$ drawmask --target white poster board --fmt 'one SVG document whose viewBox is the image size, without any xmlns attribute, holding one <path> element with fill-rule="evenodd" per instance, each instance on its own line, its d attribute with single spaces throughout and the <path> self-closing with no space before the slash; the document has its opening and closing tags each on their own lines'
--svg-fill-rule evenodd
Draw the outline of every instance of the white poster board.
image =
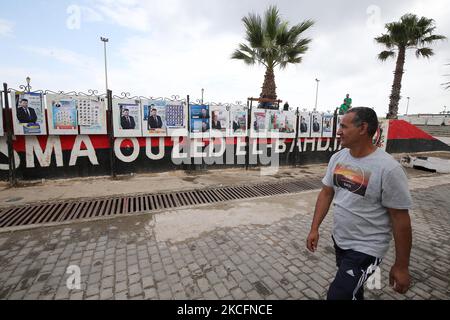
<svg viewBox="0 0 450 320">
<path fill-rule="evenodd" d="M 296 122 L 295 112 L 291 111 L 267 110 L 266 114 L 268 126 L 268 130 L 267 137 L 274 138 L 295 138 L 295 120 Z"/>
<path fill-rule="evenodd" d="M 222 105 L 216 105 L 214 106 L 210 106 L 211 126 L 211 137 L 225 137 L 229 129 L 229 112 L 226 106 Z"/>
<path fill-rule="evenodd" d="M 78 124 L 77 109 L 78 101 L 74 98 L 70 96 L 47 94 L 46 97 L 46 102 L 48 119 L 49 135 L 78 135 Z"/>
<path fill-rule="evenodd" d="M 327 114 L 323 114 L 322 121 L 322 137 L 326 137 L 330 138 L 333 137 L 333 131 L 334 119 L 334 115 L 330 113 L 325 113 Z"/>
<path fill-rule="evenodd" d="M 141 115 L 141 109 L 139 100 L 129 99 L 113 99 L 112 102 L 113 119 L 114 135 L 116 137 L 141 137 L 142 135 L 141 124 L 142 126 Z"/>
<path fill-rule="evenodd" d="M 166 114 L 167 136 L 177 136 L 179 137 L 188 135 L 187 124 L 187 118 L 188 120 L 187 111 L 187 103 L 180 101 L 167 101 L 166 106 Z"/>
<path fill-rule="evenodd" d="M 301 138 L 309 138 L 311 135 L 311 114 L 308 112 L 300 112 L 299 115 L 299 121 L 298 136 Z"/>
<path fill-rule="evenodd" d="M 142 130 L 143 136 L 148 137 L 163 137 L 167 135 L 166 112 L 166 100 L 141 100 L 142 112 Z"/>
<path fill-rule="evenodd" d="M 253 138 L 265 138 L 267 137 L 268 127 L 268 121 L 267 114 L 265 109 L 253 109 L 251 112 L 251 121 L 250 136 Z"/>
<path fill-rule="evenodd" d="M 107 121 L 105 99 L 100 97 L 92 96 L 94 97 L 77 97 L 78 118 L 78 122 L 80 129 L 80 134 L 85 135 L 100 135 L 107 134 L 107 128 L 106 119 Z"/>
<path fill-rule="evenodd" d="M 43 98 L 41 93 L 11 92 L 11 101 L 14 131 L 14 135 L 46 135 L 47 133 L 46 127 L 45 110 L 43 103 Z"/>
<path fill-rule="evenodd" d="M 232 137 L 236 137 L 247 136 L 248 114 L 246 107 L 242 106 L 231 106 L 230 111 L 230 121 L 228 129 L 228 136 Z"/>
<path fill-rule="evenodd" d="M 189 109 L 190 121 L 190 138 L 210 138 L 210 132 L 211 130 L 209 105 L 200 105 L 196 104 L 189 106 L 190 110 Z"/>
<path fill-rule="evenodd" d="M 336 132 L 336 137 L 338 137 L 338 136 L 337 132 L 339 131 L 341 122 L 343 117 L 345 116 L 343 115 L 338 115 L 337 117 Z"/>
<path fill-rule="evenodd" d="M 321 137 L 322 133 L 322 114 L 316 112 L 312 112 L 314 113 L 311 113 L 311 137 Z"/>
</svg>

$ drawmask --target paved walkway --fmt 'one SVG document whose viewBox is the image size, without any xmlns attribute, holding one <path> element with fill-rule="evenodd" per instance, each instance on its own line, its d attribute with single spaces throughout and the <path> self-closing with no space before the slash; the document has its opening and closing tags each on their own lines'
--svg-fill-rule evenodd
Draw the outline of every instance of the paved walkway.
<svg viewBox="0 0 450 320">
<path fill-rule="evenodd" d="M 318 251 L 314 255 L 305 250 L 305 240 L 308 233 L 317 191 L 224 203 L 193 208 L 174 210 L 153 215 L 149 214 L 114 219 L 8 233 L 0 233 L 0 299 L 323 299 L 336 270 L 330 236 L 332 221 L 332 213 L 327 217 L 322 228 Z M 380 287 L 366 291 L 366 299 L 450 299 L 450 197 L 449 176 L 432 175 L 409 180 L 415 205 L 411 214 L 414 240 L 411 261 L 412 288 L 405 296 L 397 294 L 388 286 L 388 273 L 393 261 L 393 244 L 382 264 Z M 81 276 L 81 289 L 68 289 L 66 284 L 71 274 L 66 273 L 68 266 L 80 266 Z"/>
</svg>

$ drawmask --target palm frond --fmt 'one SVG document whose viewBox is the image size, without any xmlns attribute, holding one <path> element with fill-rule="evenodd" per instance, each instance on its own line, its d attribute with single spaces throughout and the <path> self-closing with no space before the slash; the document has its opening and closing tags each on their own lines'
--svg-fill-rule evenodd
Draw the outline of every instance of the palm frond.
<svg viewBox="0 0 450 320">
<path fill-rule="evenodd" d="M 384 45 L 389 49 L 394 47 L 394 44 L 392 39 L 390 35 L 388 34 L 383 34 L 380 36 L 375 38 L 375 40 L 376 42 Z"/>
<path fill-rule="evenodd" d="M 419 41 L 423 44 L 430 44 L 434 42 L 434 41 L 443 40 L 444 40 L 448 38 L 442 35 L 431 35 L 429 36 L 424 38 Z"/>
<path fill-rule="evenodd" d="M 244 23 L 246 30 L 246 39 L 250 44 L 253 47 L 261 47 L 263 44 L 263 38 L 264 40 L 261 18 L 257 15 L 253 14 L 249 14 L 249 16 L 243 18 L 242 20 Z"/>
<path fill-rule="evenodd" d="M 420 48 L 416 50 L 415 54 L 418 59 L 421 56 L 425 58 L 429 58 L 434 55 L 434 53 L 432 49 L 427 47 L 423 47 L 425 48 Z"/>
<path fill-rule="evenodd" d="M 378 54 L 378 59 L 382 61 L 384 61 L 391 57 L 394 57 L 395 56 L 395 52 L 393 51 L 382 51 L 382 52 Z"/>
<path fill-rule="evenodd" d="M 264 32 L 268 39 L 272 40 L 271 41 L 275 40 L 277 36 L 277 32 L 281 22 L 278 9 L 276 6 L 270 6 L 268 10 L 266 11 L 263 26 Z"/>
</svg>

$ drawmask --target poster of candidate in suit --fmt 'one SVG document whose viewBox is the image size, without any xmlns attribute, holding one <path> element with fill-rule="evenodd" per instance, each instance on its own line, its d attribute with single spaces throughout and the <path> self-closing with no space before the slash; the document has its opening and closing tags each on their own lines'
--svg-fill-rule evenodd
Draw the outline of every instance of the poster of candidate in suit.
<svg viewBox="0 0 450 320">
<path fill-rule="evenodd" d="M 229 121 L 229 112 L 226 107 L 227 106 L 220 105 L 216 105 L 218 106 L 212 106 L 210 107 L 211 115 L 211 137 L 225 137 L 228 129 Z"/>
<path fill-rule="evenodd" d="M 247 134 L 247 125 L 248 113 L 246 108 L 242 106 L 231 106 L 230 111 L 230 122 L 229 127 L 228 136 L 236 137 L 237 136 L 246 136 Z"/>
<path fill-rule="evenodd" d="M 48 117 L 49 135 L 74 135 L 78 134 L 77 105 L 78 101 L 72 97 L 68 96 L 48 94 L 46 96 L 46 100 Z"/>
<path fill-rule="evenodd" d="M 141 114 L 140 101 L 131 99 L 113 99 L 112 104 L 113 109 L 114 133 L 114 137 L 142 137 L 141 124 Z"/>
<path fill-rule="evenodd" d="M 322 133 L 322 116 L 320 113 L 314 112 L 312 113 L 311 114 L 311 137 L 321 137 Z"/>
<path fill-rule="evenodd" d="M 46 135 L 46 131 L 45 110 L 43 104 L 42 94 L 38 93 L 27 93 L 13 92 L 11 95 L 12 106 L 15 106 L 12 108 L 14 131 L 14 135 Z"/>
<path fill-rule="evenodd" d="M 143 136 L 167 136 L 166 115 L 166 101 L 162 100 L 141 100 L 142 109 L 143 129 Z"/>
<path fill-rule="evenodd" d="M 209 105 L 190 105 L 190 136 L 193 138 L 210 138 L 210 124 Z"/>
<path fill-rule="evenodd" d="M 301 138 L 309 138 L 311 135 L 311 114 L 308 112 L 300 112 L 299 115 L 299 121 L 298 136 Z"/>
<path fill-rule="evenodd" d="M 332 114 L 328 114 L 328 113 L 323 115 L 322 135 L 322 137 L 329 137 L 329 138 L 333 137 L 333 131 L 334 119 L 334 115 Z"/>
</svg>

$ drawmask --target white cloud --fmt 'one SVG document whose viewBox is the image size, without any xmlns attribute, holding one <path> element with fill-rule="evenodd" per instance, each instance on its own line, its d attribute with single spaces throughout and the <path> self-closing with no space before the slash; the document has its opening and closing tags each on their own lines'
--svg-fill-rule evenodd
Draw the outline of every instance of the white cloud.
<svg viewBox="0 0 450 320">
<path fill-rule="evenodd" d="M 9 37 L 13 35 L 13 28 L 14 24 L 8 20 L 0 19 L 0 37 L 3 36 Z"/>
<path fill-rule="evenodd" d="M 31 53 L 36 54 L 53 59 L 66 64 L 91 70 L 97 68 L 98 63 L 92 58 L 88 56 L 83 55 L 70 50 L 58 48 L 48 48 L 33 46 L 22 46 L 22 50 L 23 49 Z"/>
</svg>

